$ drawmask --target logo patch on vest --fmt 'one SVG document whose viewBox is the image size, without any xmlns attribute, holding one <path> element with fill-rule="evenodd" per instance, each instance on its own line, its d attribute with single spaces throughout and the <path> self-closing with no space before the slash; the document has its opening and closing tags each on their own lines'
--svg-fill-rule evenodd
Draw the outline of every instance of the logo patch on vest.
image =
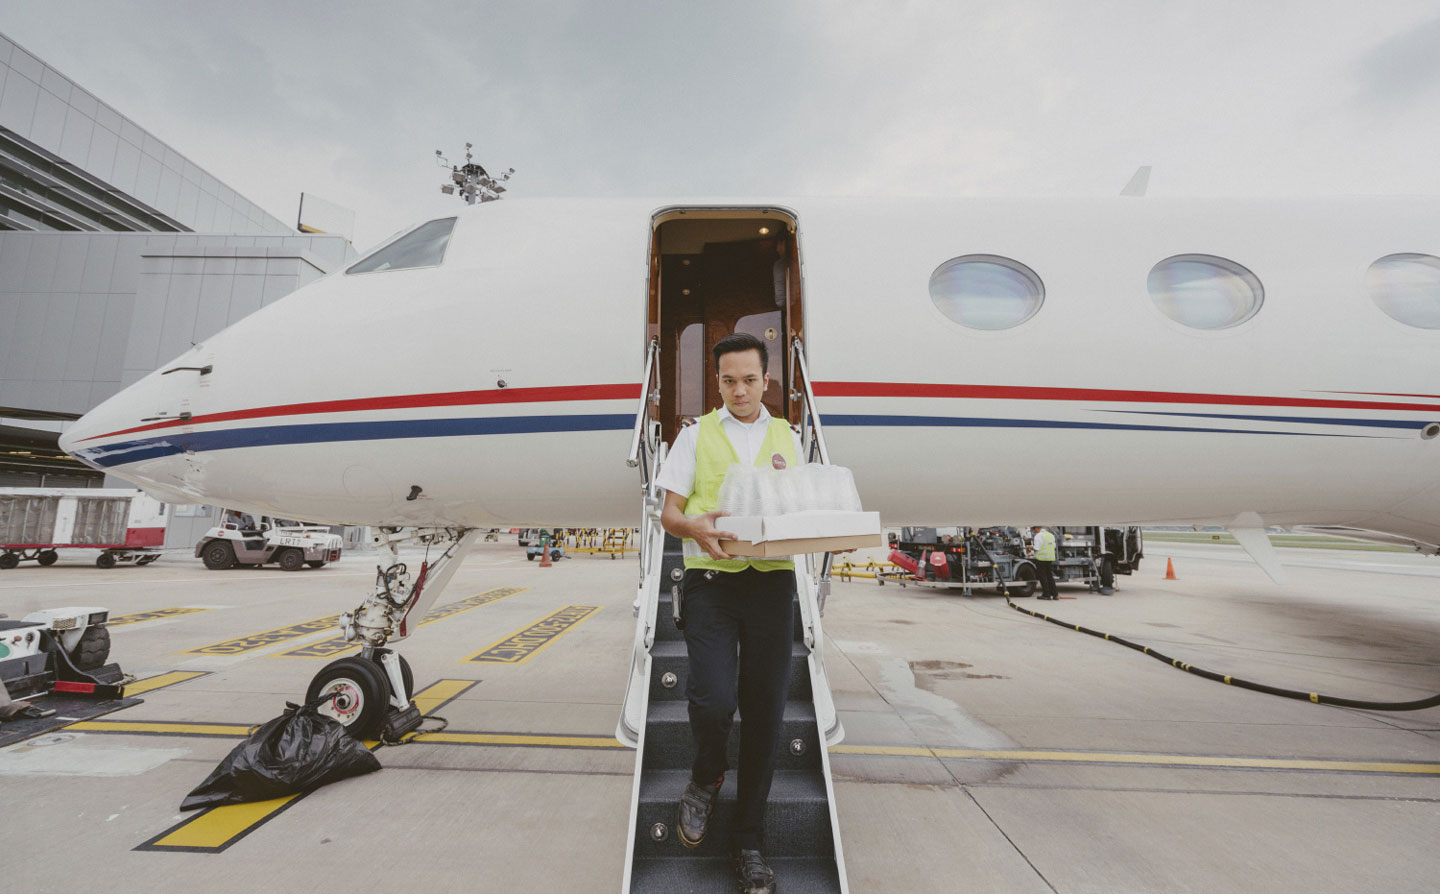
<svg viewBox="0 0 1440 894">
<path fill-rule="evenodd" d="M 775 470 L 783 470 L 787 468 L 787 464 L 784 456 L 781 453 L 777 452 L 772 455 L 772 465 Z"/>
</svg>

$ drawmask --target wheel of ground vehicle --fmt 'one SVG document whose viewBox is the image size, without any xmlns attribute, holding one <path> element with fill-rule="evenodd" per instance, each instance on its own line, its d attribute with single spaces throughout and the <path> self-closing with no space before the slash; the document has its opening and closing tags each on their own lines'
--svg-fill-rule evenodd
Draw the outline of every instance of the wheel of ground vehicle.
<svg viewBox="0 0 1440 894">
<path fill-rule="evenodd" d="M 312 681 L 307 691 L 306 700 L 311 701 L 323 695 L 335 693 L 335 698 L 319 708 L 319 713 L 339 721 L 354 738 L 365 738 L 377 731 L 387 709 L 389 689 L 383 670 L 372 661 L 357 657 L 347 657 L 333 662 L 320 671 Z"/>
<path fill-rule="evenodd" d="M 324 560 L 316 560 L 314 561 L 309 561 L 306 563 L 309 567 L 314 568 L 319 568 L 323 567 L 328 563 Z"/>
<path fill-rule="evenodd" d="M 117 560 L 114 554 L 107 552 L 103 552 L 96 558 L 96 565 L 103 569 L 109 569 L 115 567 Z"/>
<path fill-rule="evenodd" d="M 53 550 L 46 550 L 39 553 L 37 560 L 39 565 L 44 566 L 49 566 L 55 564 L 58 559 L 58 553 Z"/>
<path fill-rule="evenodd" d="M 0 570 L 5 570 L 12 569 L 18 566 L 19 562 L 19 558 L 15 553 L 8 553 L 0 554 Z"/>
<path fill-rule="evenodd" d="M 1037 586 L 1036 572 L 1033 566 L 1029 564 L 1022 564 L 1016 568 L 1016 584 L 1011 585 L 1010 592 L 1014 595 L 1022 597 L 1029 597 L 1033 595 Z"/>
<path fill-rule="evenodd" d="M 527 553 L 527 561 L 533 561 L 537 555 L 533 553 Z M 15 567 L 11 565 L 10 567 Z"/>
<path fill-rule="evenodd" d="M 108 628 L 101 626 L 87 628 L 81 636 L 71 655 L 72 660 L 79 670 L 89 671 L 102 667 L 108 658 L 111 643 Z"/>
<path fill-rule="evenodd" d="M 211 570 L 223 570 L 232 567 L 235 563 L 235 557 L 232 545 L 225 541 L 215 540 L 207 545 L 202 554 L 202 558 L 206 567 Z"/>
<path fill-rule="evenodd" d="M 305 561 L 303 552 L 297 549 L 291 548 L 285 550 L 278 559 L 278 563 L 281 568 L 286 571 L 298 571 L 305 565 Z"/>
<path fill-rule="evenodd" d="M 560 550 L 556 549 L 551 551 L 551 556 L 552 560 L 559 560 L 563 554 Z"/>
</svg>

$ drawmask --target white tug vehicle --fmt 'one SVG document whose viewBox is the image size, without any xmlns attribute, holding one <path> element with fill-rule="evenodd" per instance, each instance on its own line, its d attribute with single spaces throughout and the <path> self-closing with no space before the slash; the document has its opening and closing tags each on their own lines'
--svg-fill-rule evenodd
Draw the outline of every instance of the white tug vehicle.
<svg viewBox="0 0 1440 894">
<path fill-rule="evenodd" d="M 222 570 L 241 565 L 259 565 L 274 562 L 287 571 L 299 571 L 305 564 L 316 569 L 339 559 L 342 551 L 342 538 L 327 527 L 262 516 L 258 526 L 250 515 L 231 512 L 227 514 L 221 525 L 210 529 L 196 545 L 195 554 L 210 570 Z"/>
</svg>

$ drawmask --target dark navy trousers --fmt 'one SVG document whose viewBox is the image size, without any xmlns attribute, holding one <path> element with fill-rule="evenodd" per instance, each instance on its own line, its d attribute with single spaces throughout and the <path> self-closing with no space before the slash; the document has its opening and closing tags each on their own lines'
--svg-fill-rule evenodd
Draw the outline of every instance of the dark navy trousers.
<svg viewBox="0 0 1440 894">
<path fill-rule="evenodd" d="M 793 634 L 794 571 L 786 570 L 763 572 L 750 568 L 736 573 L 687 569 L 682 580 L 684 630 L 689 660 L 687 692 L 692 733 L 697 749 L 691 777 L 698 785 L 711 786 L 728 768 L 727 745 L 737 708 L 741 719 L 736 813 L 731 846 L 748 849 L 762 848 L 764 815 L 774 773 L 788 687 Z"/>
</svg>

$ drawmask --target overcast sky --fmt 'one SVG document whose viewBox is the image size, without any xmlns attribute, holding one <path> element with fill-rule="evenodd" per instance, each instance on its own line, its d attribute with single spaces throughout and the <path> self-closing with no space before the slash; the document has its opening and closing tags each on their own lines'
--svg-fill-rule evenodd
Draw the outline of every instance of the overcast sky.
<svg viewBox="0 0 1440 894">
<path fill-rule="evenodd" d="M 1440 10 L 1434 0 L 1105 2 L 921 0 L 662 2 L 539 0 L 511 3 L 398 0 L 329 3 L 124 0 L 3 0 L 0 30 L 283 220 L 293 220 L 301 190 L 356 210 L 358 248 L 459 203 L 440 194 L 435 148 L 458 161 L 468 140 L 491 171 L 515 167 L 514 196 L 918 194 L 1114 195 L 1141 164 L 1154 165 L 1150 195 L 1440 193 Z"/>
</svg>

